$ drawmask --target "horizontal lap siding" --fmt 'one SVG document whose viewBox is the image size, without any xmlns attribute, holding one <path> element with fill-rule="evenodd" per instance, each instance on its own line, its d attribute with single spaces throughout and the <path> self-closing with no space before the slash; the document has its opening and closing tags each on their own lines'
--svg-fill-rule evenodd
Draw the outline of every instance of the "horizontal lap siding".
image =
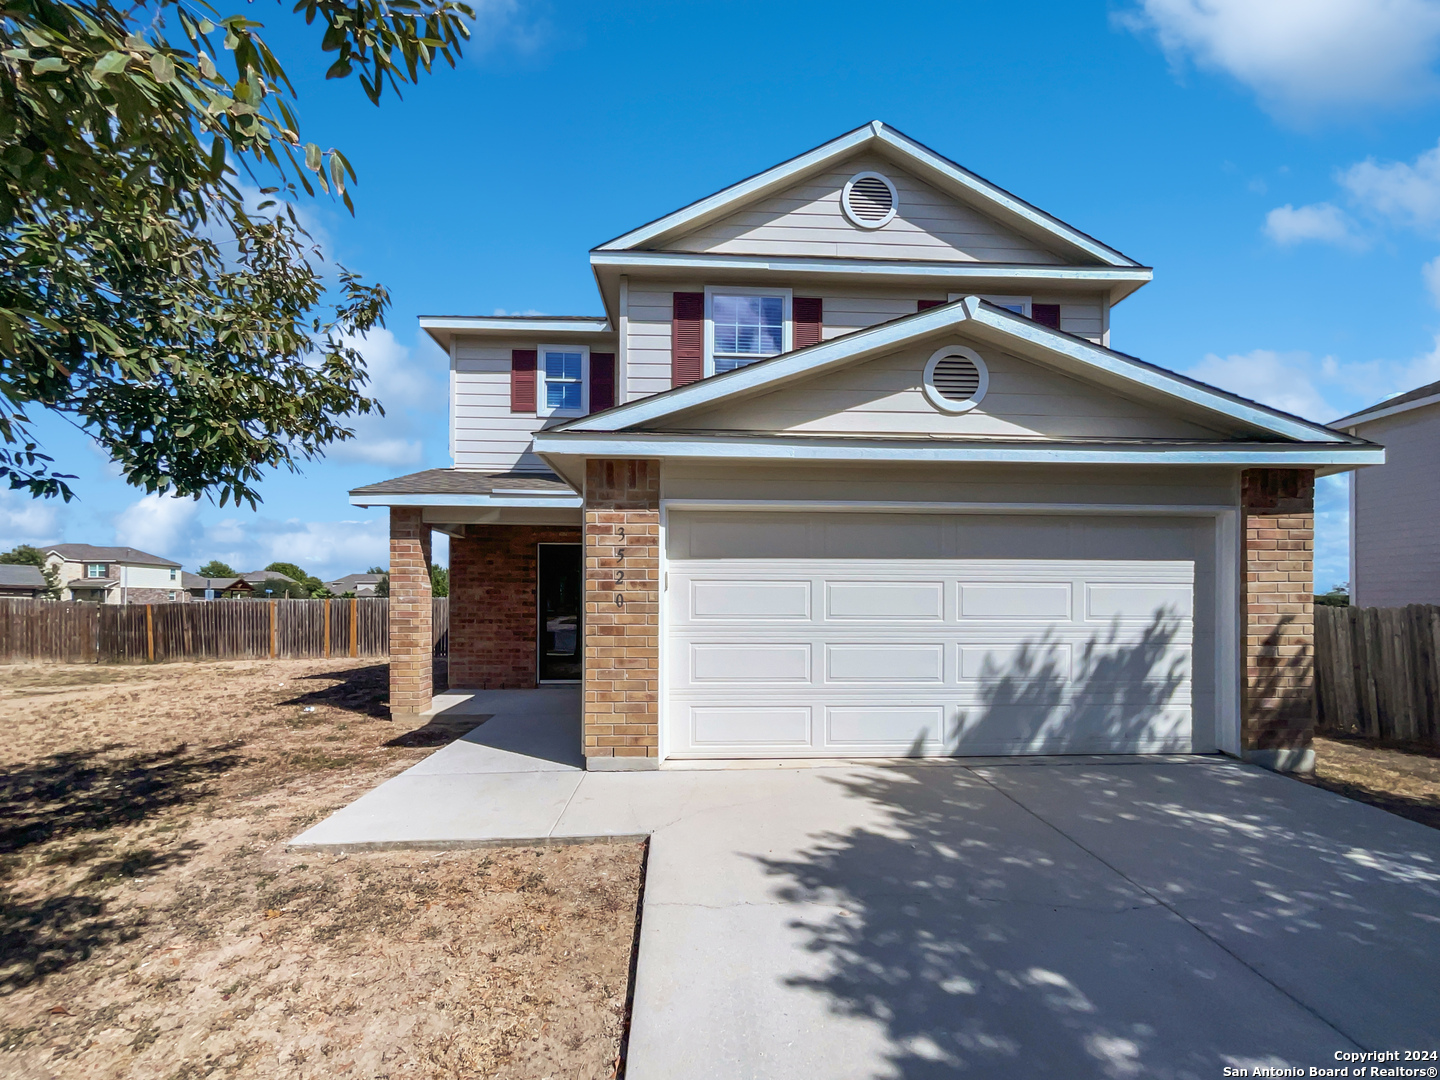
<svg viewBox="0 0 1440 1080">
<path fill-rule="evenodd" d="M 694 416 L 689 423 L 701 429 L 803 431 L 809 433 L 941 433 L 961 435 L 1068 437 L 1213 438 L 1219 433 L 1002 353 L 979 346 L 990 372 L 989 392 L 977 407 L 960 415 L 943 414 L 932 406 L 921 388 L 922 370 L 932 350 L 927 347 L 844 369 L 796 387 Z"/>
<path fill-rule="evenodd" d="M 1440 531 L 1436 527 L 1436 514 L 1440 507 L 1440 406 L 1431 406 L 1364 425 L 1357 434 L 1386 446 L 1387 464 L 1354 472 L 1350 482 L 1355 485 L 1354 556 L 1354 581 L 1350 584 L 1355 604 L 1365 607 L 1397 607 L 1409 604 L 1440 604 Z M 1324 588 L 1331 583 L 1316 582 Z"/>
<path fill-rule="evenodd" d="M 667 244 L 673 250 L 721 253 L 1059 264 L 1063 259 L 877 157 L 861 156 Z M 841 210 L 840 195 L 845 182 L 858 171 L 876 171 L 888 176 L 897 187 L 899 210 L 894 220 L 878 230 L 862 230 L 850 223 Z"/>
</svg>

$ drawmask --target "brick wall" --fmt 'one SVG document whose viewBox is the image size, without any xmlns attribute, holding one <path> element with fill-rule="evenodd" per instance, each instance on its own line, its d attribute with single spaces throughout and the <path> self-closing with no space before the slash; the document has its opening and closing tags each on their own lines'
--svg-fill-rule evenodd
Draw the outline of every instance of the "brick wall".
<svg viewBox="0 0 1440 1080">
<path fill-rule="evenodd" d="M 178 580 L 172 589 L 152 588 L 139 588 L 117 589 L 116 593 L 122 593 L 124 597 L 124 602 L 131 604 L 154 604 L 187 602 L 193 599 L 181 586 Z M 173 591 L 174 599 L 169 598 Z"/>
<path fill-rule="evenodd" d="M 497 525 L 468 527 L 464 538 L 452 538 L 450 561 L 449 685 L 466 689 L 501 689 L 534 688 L 537 683 L 537 545 L 544 543 L 581 543 L 581 529 L 540 526 Z"/>
<path fill-rule="evenodd" d="M 1313 574 L 1314 472 L 1309 470 L 1255 469 L 1242 473 L 1242 507 L 1244 514 L 1244 584 L 1243 611 L 1245 677 L 1242 710 L 1242 746 L 1247 755 L 1309 750 L 1315 722 L 1313 659 Z M 1297 760 L 1293 755 L 1276 757 L 1284 767 Z"/>
<path fill-rule="evenodd" d="M 651 460 L 588 460 L 585 489 L 585 626 L 584 745 L 591 767 L 653 764 L 658 762 L 659 601 L 659 541 L 660 462 Z"/>
<path fill-rule="evenodd" d="M 392 716 L 412 716 L 430 708 L 432 696 L 432 670 L 433 660 L 431 591 L 429 569 L 431 550 L 431 529 L 424 523 L 421 508 L 393 507 L 390 511 L 390 601 L 389 605 L 390 675 L 390 708 Z"/>
</svg>

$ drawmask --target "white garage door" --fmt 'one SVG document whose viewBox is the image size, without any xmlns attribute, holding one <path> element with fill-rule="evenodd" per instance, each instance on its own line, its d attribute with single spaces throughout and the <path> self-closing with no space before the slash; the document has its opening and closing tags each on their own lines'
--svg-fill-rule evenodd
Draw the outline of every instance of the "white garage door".
<svg viewBox="0 0 1440 1080">
<path fill-rule="evenodd" d="M 667 590 L 667 754 L 678 757 L 767 757 L 1189 752 L 1193 748 L 1191 674 L 1195 565 L 1189 560 L 1101 559 L 1010 559 L 694 558 L 670 561 Z"/>
</svg>

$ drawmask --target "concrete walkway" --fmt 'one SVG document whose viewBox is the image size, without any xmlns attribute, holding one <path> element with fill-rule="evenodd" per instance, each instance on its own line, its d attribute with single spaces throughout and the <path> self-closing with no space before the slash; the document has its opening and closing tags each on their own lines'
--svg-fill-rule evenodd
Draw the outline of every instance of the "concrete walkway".
<svg viewBox="0 0 1440 1080">
<path fill-rule="evenodd" d="M 1335 1051 L 1436 1049 L 1440 995 L 1440 832 L 1261 770 L 1218 759 L 1071 759 L 1000 764 L 745 768 L 622 774 L 582 772 L 576 759 L 578 703 L 570 690 L 543 690 L 458 697 L 441 705 L 489 721 L 295 839 L 296 845 L 323 848 L 465 845 L 651 836 L 627 1075 L 633 1080 L 676 1077 L 1219 1077 L 1226 1066 L 1336 1066 Z"/>
</svg>

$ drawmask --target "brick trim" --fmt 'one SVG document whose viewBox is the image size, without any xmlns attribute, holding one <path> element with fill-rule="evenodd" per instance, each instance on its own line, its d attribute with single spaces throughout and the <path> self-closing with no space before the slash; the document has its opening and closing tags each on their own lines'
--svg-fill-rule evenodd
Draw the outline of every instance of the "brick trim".
<svg viewBox="0 0 1440 1080">
<path fill-rule="evenodd" d="M 1313 606 L 1314 477 L 1312 470 L 1255 469 L 1242 472 L 1241 492 L 1244 578 L 1241 606 L 1244 631 L 1243 656 L 1245 674 L 1242 695 L 1242 751 L 1303 750 L 1311 745 L 1316 715 L 1313 664 L 1314 623 Z"/>
<path fill-rule="evenodd" d="M 589 460 L 586 469 L 584 541 L 585 547 L 585 664 L 583 738 L 586 757 L 658 757 L 659 707 L 659 613 L 660 609 L 659 542 L 660 462 L 652 460 Z"/>
<path fill-rule="evenodd" d="M 423 509 L 416 507 L 393 507 L 390 511 L 389 683 L 391 716 L 415 715 L 430 709 L 433 693 L 433 658 L 431 586 L 430 582 L 431 528 L 423 522 Z"/>
</svg>

